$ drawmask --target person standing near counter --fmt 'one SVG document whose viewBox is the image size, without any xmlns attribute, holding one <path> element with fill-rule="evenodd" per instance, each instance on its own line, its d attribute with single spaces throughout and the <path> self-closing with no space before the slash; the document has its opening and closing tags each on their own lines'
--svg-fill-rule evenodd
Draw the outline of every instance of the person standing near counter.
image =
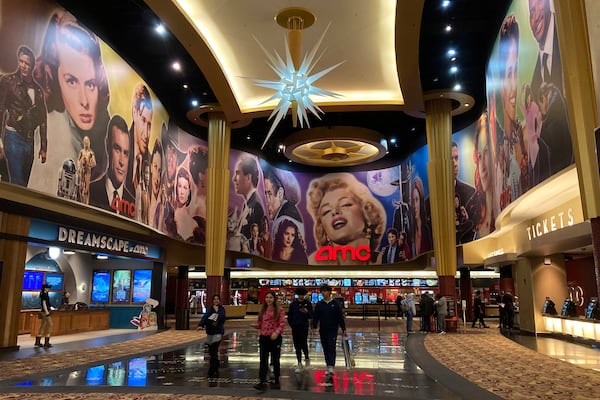
<svg viewBox="0 0 600 400">
<path fill-rule="evenodd" d="M 40 293 L 40 302 L 41 310 L 39 314 L 41 320 L 41 324 L 36 337 L 35 346 L 39 347 L 50 348 L 54 346 L 50 343 L 50 339 L 52 326 L 51 313 L 51 306 L 48 291 L 52 286 L 48 284 L 43 284 L 42 289 Z M 41 339 L 42 335 L 45 335 L 45 340 L 42 346 Z"/>
<path fill-rule="evenodd" d="M 206 329 L 207 338 L 206 340 L 209 350 L 210 361 L 209 365 L 208 378 L 213 379 L 219 377 L 219 368 L 218 349 L 224 333 L 224 325 L 226 318 L 226 313 L 225 309 L 221 304 L 220 296 L 218 294 L 214 294 L 212 298 L 212 305 L 205 313 L 200 321 L 197 329 Z"/>
<path fill-rule="evenodd" d="M 342 329 L 342 334 L 346 336 L 346 328 L 342 310 L 338 301 L 333 300 L 332 295 L 332 290 L 329 285 L 325 284 L 320 287 L 320 291 L 324 298 L 316 304 L 313 316 L 312 328 L 315 329 L 319 326 L 320 339 L 327 368 L 326 377 L 329 381 L 333 380 L 334 370 L 336 358 L 336 346 L 338 326 Z"/>
<path fill-rule="evenodd" d="M 295 291 L 297 298 L 290 304 L 288 312 L 288 322 L 291 327 L 294 346 L 298 363 L 295 372 L 300 372 L 303 370 L 302 357 L 302 353 L 304 353 L 305 359 L 305 364 L 308 365 L 309 361 L 308 337 L 309 321 L 313 316 L 313 310 L 311 302 L 306 299 L 307 290 L 303 287 L 298 287 Z"/>
</svg>

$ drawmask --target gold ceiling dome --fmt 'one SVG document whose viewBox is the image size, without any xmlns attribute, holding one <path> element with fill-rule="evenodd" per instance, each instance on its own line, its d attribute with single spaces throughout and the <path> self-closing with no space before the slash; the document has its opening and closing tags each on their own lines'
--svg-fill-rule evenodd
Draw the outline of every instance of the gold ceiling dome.
<svg viewBox="0 0 600 400">
<path fill-rule="evenodd" d="M 287 137 L 283 144 L 285 148 L 285 154 L 289 159 L 302 164 L 315 166 L 334 167 L 352 166 L 371 162 L 382 158 L 387 153 L 387 143 L 384 137 L 377 132 L 366 128 L 347 126 L 330 126 L 301 130 Z"/>
</svg>

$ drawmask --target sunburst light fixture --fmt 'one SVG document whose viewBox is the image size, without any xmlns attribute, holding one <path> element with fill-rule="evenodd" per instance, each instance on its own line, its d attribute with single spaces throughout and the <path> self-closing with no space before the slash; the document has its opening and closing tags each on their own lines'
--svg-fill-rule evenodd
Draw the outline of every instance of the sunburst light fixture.
<svg viewBox="0 0 600 400">
<path fill-rule="evenodd" d="M 274 94 L 263 102 L 263 104 L 274 99 L 280 99 L 268 120 L 274 119 L 261 148 L 265 146 L 278 124 L 286 115 L 291 106 L 293 125 L 296 128 L 298 119 L 302 128 L 305 124 L 310 127 L 307 110 L 320 119 L 319 113 L 324 113 L 320 107 L 313 102 L 309 95 L 340 97 L 337 93 L 313 86 L 313 83 L 343 63 L 344 61 L 311 75 L 312 71 L 325 52 L 317 53 L 330 24 L 327 27 L 310 52 L 300 61 L 301 55 L 302 30 L 311 26 L 315 21 L 315 15 L 309 10 L 297 7 L 281 9 L 274 18 L 278 24 L 288 30 L 288 34 L 285 40 L 285 62 L 276 50 L 272 55 L 268 52 L 256 37 L 254 38 L 267 57 L 269 65 L 279 77 L 277 81 L 258 79 L 253 79 L 256 85 L 275 90 Z"/>
</svg>

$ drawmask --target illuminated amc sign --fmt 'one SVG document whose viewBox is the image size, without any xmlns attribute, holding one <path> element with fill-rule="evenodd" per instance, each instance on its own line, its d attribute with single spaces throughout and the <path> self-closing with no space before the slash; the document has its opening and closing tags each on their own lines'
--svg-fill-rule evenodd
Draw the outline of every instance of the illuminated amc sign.
<svg viewBox="0 0 600 400">
<path fill-rule="evenodd" d="M 528 239 L 530 240 L 537 238 L 554 231 L 573 225 L 574 223 L 573 209 L 569 208 L 566 213 L 563 211 L 551 216 L 545 218 L 533 224 L 529 225 L 526 229 L 528 235 Z"/>
<path fill-rule="evenodd" d="M 315 261 L 331 261 L 340 260 L 345 261 L 349 259 L 353 261 L 360 261 L 365 262 L 369 260 L 371 256 L 371 250 L 368 246 L 364 245 L 355 247 L 351 246 L 322 246 L 317 252 L 315 256 Z"/>
</svg>

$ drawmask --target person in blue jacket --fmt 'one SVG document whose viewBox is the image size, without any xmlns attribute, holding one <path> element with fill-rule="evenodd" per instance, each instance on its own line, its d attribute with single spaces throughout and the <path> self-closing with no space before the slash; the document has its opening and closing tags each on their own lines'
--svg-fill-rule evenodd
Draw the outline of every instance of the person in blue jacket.
<svg viewBox="0 0 600 400">
<path fill-rule="evenodd" d="M 326 376 L 329 381 L 333 379 L 336 356 L 336 348 L 338 327 L 342 328 L 342 334 L 346 336 L 346 328 L 343 313 L 340 304 L 331 297 L 332 291 L 330 285 L 325 284 L 320 287 L 320 291 L 324 298 L 316 304 L 313 315 L 312 327 L 315 331 L 319 325 L 319 334 L 327 368 L 326 372 Z"/>
<path fill-rule="evenodd" d="M 298 287 L 295 291 L 297 298 L 290 304 L 288 312 L 288 322 L 291 327 L 294 346 L 298 363 L 295 372 L 300 372 L 303 370 L 302 357 L 302 353 L 304 353 L 305 359 L 305 364 L 308 365 L 309 361 L 308 339 L 309 321 L 313 316 L 313 308 L 311 302 L 306 299 L 307 290 L 303 287 Z"/>
<path fill-rule="evenodd" d="M 203 316 L 200 321 L 197 329 L 206 329 L 207 338 L 206 342 L 208 346 L 210 359 L 208 375 L 209 379 L 219 378 L 219 368 L 218 349 L 224 333 L 224 325 L 226 318 L 226 313 L 225 309 L 221 304 L 221 300 L 219 294 L 214 294 L 212 297 L 212 305 Z"/>
</svg>

